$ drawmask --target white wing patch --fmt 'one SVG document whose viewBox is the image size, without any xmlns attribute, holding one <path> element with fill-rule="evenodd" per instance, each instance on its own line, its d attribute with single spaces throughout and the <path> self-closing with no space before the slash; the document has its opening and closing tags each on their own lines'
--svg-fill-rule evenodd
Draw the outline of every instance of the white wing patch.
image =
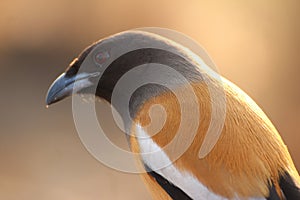
<svg viewBox="0 0 300 200">
<path fill-rule="evenodd" d="M 212 192 L 190 173 L 186 172 L 179 171 L 174 165 L 170 165 L 166 167 L 159 170 L 155 170 L 155 172 L 162 176 L 166 179 L 173 184 L 178 187 L 194 200 L 229 200 L 226 198 L 218 195 Z M 147 138 L 149 136 L 140 125 L 136 125 L 136 132 L 141 153 L 148 153 L 156 151 L 160 151 L 160 153 L 155 156 L 142 156 L 143 161 L 146 165 L 152 169 L 157 169 L 165 163 L 166 165 L 171 162 L 167 155 L 164 152 L 151 138 Z M 265 198 L 248 198 L 248 200 L 265 200 Z M 239 198 L 234 198 L 235 200 L 239 200 Z"/>
</svg>

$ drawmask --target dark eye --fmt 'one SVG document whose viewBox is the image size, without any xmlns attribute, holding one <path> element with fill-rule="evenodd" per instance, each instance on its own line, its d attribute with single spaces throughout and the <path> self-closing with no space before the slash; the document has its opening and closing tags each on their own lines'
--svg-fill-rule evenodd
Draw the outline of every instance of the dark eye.
<svg viewBox="0 0 300 200">
<path fill-rule="evenodd" d="M 108 52 L 106 51 L 102 52 L 100 52 L 95 55 L 95 59 L 96 63 L 101 65 L 106 62 L 109 58 L 110 56 Z"/>
</svg>

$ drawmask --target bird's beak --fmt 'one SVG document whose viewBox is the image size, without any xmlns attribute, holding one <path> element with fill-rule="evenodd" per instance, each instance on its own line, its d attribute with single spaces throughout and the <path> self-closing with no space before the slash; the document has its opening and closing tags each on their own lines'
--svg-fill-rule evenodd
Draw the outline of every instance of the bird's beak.
<svg viewBox="0 0 300 200">
<path fill-rule="evenodd" d="M 93 84 L 92 83 L 89 79 L 89 78 L 98 76 L 100 72 L 96 72 L 94 73 L 81 73 L 74 76 L 66 76 L 66 73 L 61 74 L 52 84 L 49 89 L 47 93 L 46 102 L 47 105 L 50 105 L 72 95 L 73 93 L 77 93 L 81 90 L 91 86 Z"/>
</svg>

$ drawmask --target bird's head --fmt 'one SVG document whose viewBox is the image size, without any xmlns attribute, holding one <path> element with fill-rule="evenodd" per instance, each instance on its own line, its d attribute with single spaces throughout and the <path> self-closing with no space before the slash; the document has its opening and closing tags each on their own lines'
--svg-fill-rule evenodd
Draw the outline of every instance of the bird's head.
<svg viewBox="0 0 300 200">
<path fill-rule="evenodd" d="M 138 88 L 132 96 L 135 101 L 132 101 L 132 106 L 134 110 L 146 99 L 151 97 L 167 89 L 162 83 L 159 87 L 156 83 L 164 81 L 174 83 L 180 79 L 171 73 L 165 72 L 163 68 L 160 69 L 156 66 L 167 66 L 177 72 L 189 81 L 202 79 L 197 67 L 186 48 L 170 40 L 155 34 L 142 31 L 127 31 L 103 39 L 93 44 L 87 48 L 76 58 L 72 61 L 66 71 L 59 76 L 53 83 L 49 89 L 46 100 L 47 105 L 50 105 L 76 93 L 87 93 L 94 94 L 99 97 L 106 100 L 111 103 L 112 94 L 115 86 L 124 75 L 130 71 L 132 72 L 128 83 L 121 85 L 124 89 L 119 89 L 120 93 L 124 92 L 127 86 L 129 86 L 134 82 L 141 82 L 140 80 L 149 81 L 148 84 L 141 83 L 142 87 Z M 142 65 L 144 68 L 137 68 Z"/>
</svg>

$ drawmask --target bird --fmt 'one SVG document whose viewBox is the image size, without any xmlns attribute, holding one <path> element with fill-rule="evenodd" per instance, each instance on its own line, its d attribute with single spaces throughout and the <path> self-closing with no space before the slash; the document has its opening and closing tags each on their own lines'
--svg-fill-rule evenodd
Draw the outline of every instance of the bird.
<svg viewBox="0 0 300 200">
<path fill-rule="evenodd" d="M 65 71 L 53 82 L 48 91 L 45 104 L 50 105 L 75 94 L 91 94 L 111 104 L 122 116 L 124 104 L 117 99 L 128 95 L 129 88 L 137 80 L 149 81 L 148 83 L 136 88 L 130 95 L 128 102 L 128 110 L 130 117 L 123 115 L 125 125 L 129 131 L 128 140 L 131 151 L 137 155 L 138 165 L 146 171 L 141 176 L 153 199 L 171 199 L 178 200 L 185 199 L 208 200 L 246 199 L 251 200 L 300 200 L 300 178 L 289 152 L 279 133 L 263 111 L 246 93 L 233 83 L 204 66 L 200 58 L 188 48 L 171 39 L 158 34 L 140 30 L 128 30 L 102 39 L 92 44 L 82 51 L 70 64 Z M 205 142 L 209 127 L 222 122 L 222 115 L 224 117 L 219 136 L 215 136 L 215 144 L 208 146 L 208 151 L 201 154 L 201 149 Z M 183 125 L 179 139 L 173 145 L 171 150 L 165 148 L 176 136 L 181 125 L 183 112 L 187 113 L 188 122 Z M 190 139 L 189 146 L 177 157 L 171 153 L 179 149 Z M 225 100 L 216 95 L 211 94 L 210 88 L 217 90 L 221 88 Z M 123 77 L 132 71 L 128 84 L 117 84 Z M 150 114 L 149 110 L 155 110 L 155 105 L 161 105 L 164 110 L 161 114 L 154 113 Z M 158 150 L 156 156 L 144 156 L 144 153 L 153 150 Z M 191 138 L 193 125 L 197 124 L 195 134 Z M 187 90 L 191 90 L 193 95 L 185 97 Z M 217 123 L 211 123 L 213 114 Z M 170 71 L 164 71 L 166 65 Z M 225 114 L 221 109 L 225 105 Z M 180 103 L 184 104 L 181 110 Z M 151 82 L 150 78 L 156 79 Z"/>
</svg>

